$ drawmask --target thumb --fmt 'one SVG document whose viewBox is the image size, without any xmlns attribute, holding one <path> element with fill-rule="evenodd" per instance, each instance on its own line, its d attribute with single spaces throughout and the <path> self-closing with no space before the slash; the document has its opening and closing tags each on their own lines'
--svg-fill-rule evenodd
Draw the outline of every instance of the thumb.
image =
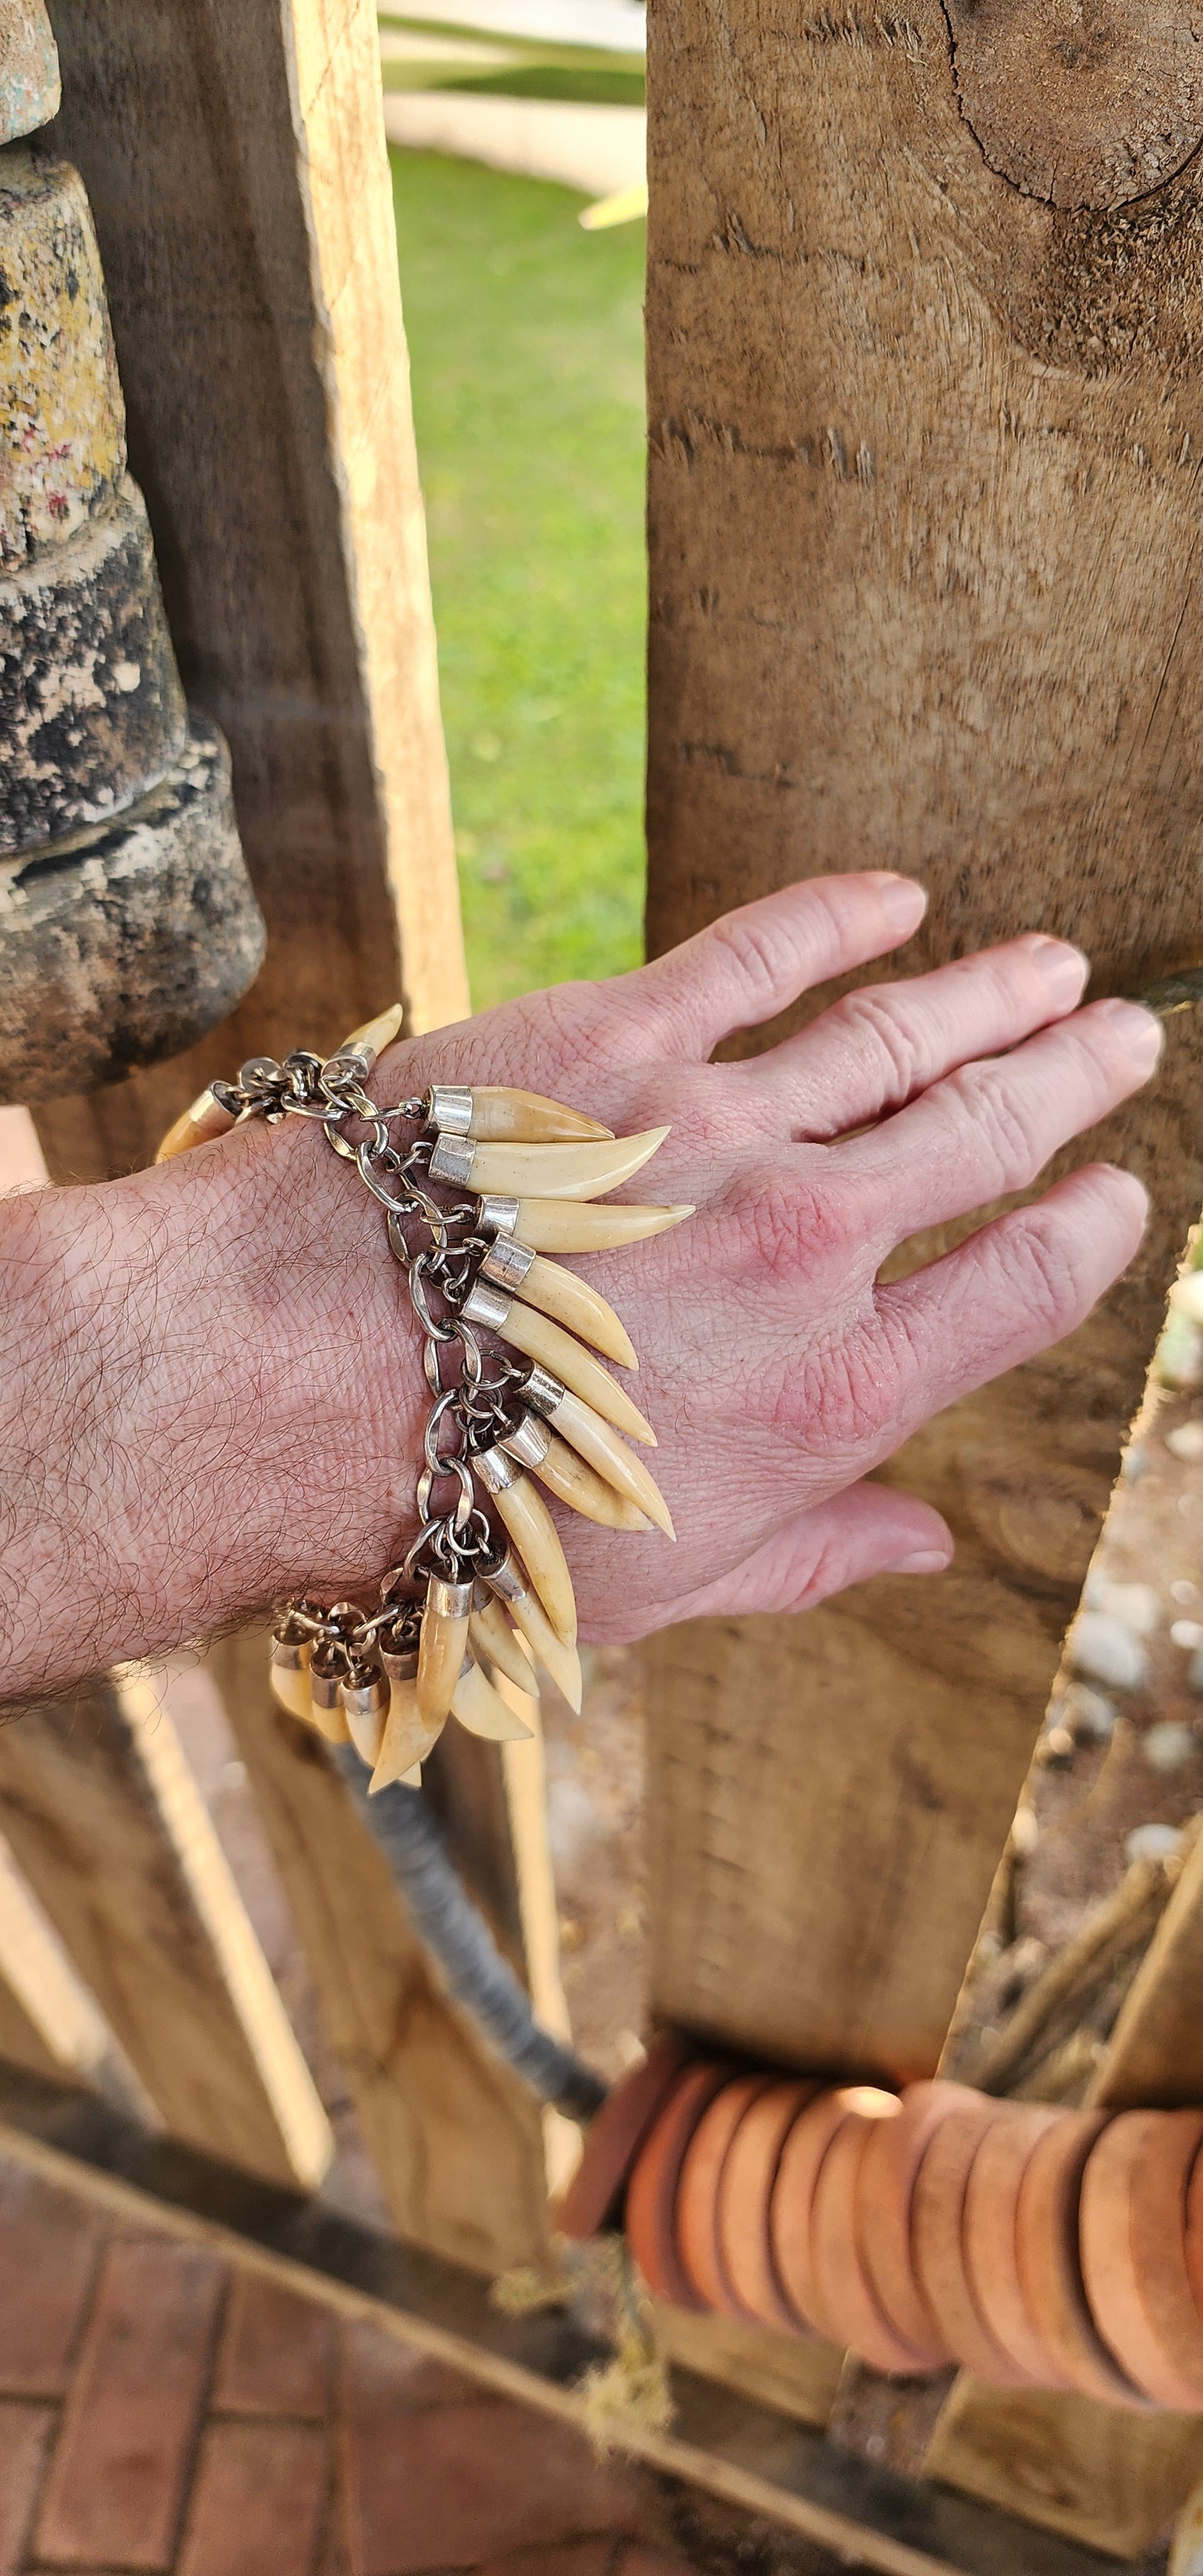
<svg viewBox="0 0 1203 2576">
<path fill-rule="evenodd" d="M 884 1572 L 927 1574 L 943 1571 L 952 1560 L 955 1545 L 945 1522 L 935 1509 L 911 1494 L 869 1482 L 861 1482 L 786 1523 L 745 1561 L 674 1608 L 674 1617 L 801 1612 L 854 1583 Z"/>
</svg>

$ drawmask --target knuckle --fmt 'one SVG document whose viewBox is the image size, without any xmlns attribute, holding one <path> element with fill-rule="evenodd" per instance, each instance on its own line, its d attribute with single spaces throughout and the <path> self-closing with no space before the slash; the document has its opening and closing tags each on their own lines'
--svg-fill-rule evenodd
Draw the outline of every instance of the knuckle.
<svg viewBox="0 0 1203 2576">
<path fill-rule="evenodd" d="M 772 1171 L 754 1176 L 740 1193 L 739 1212 L 743 1257 L 764 1279 L 795 1287 L 799 1279 L 847 1261 L 856 1241 L 856 1225 L 849 1194 L 829 1166 L 804 1179 Z"/>
<path fill-rule="evenodd" d="M 993 1193 L 998 1194 L 1024 1186 L 1039 1166 L 1030 1114 L 1002 1067 L 974 1063 L 949 1076 L 946 1088 L 956 1121 L 977 1160 L 989 1172 Z"/>
<path fill-rule="evenodd" d="M 775 1002 L 780 987 L 781 965 L 780 940 L 774 938 L 768 927 L 746 914 L 735 913 L 723 917 L 712 925 L 709 935 L 717 951 L 724 952 L 734 967 L 739 981 L 745 987 L 749 1005 L 754 1008 Z"/>
<path fill-rule="evenodd" d="M 930 1077 L 922 1038 L 909 1013 L 904 998 L 887 986 L 860 988 L 846 995 L 833 1007 L 830 1016 L 836 1027 L 847 1034 L 865 1054 L 873 1059 L 884 1105 L 901 1105 Z"/>
<path fill-rule="evenodd" d="M 893 1348 L 872 1316 L 860 1316 L 813 1347 L 779 1382 L 774 1409 L 774 1427 L 821 1461 L 829 1472 L 835 1460 L 850 1478 L 882 1453 L 883 1434 L 888 1434 L 897 1417 L 906 1362 L 905 1351 Z"/>
<path fill-rule="evenodd" d="M 1087 1277 L 1086 1246 L 1044 1209 L 1029 1211 L 999 1238 L 1008 1288 L 1022 1297 L 1026 1314 L 1043 1331 L 1053 1337 L 1067 1330 L 1088 1310 L 1094 1291 Z"/>
</svg>

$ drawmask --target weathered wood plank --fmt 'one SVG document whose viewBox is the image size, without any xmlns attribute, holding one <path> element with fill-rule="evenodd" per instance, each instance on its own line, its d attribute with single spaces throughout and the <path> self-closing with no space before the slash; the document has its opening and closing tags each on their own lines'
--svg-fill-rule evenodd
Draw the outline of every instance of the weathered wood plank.
<svg viewBox="0 0 1203 2576">
<path fill-rule="evenodd" d="M 487 2274 L 540 2257 L 547 2245 L 546 2196 L 539 2106 L 448 1998 L 405 1913 L 384 1858 L 363 1826 L 317 1735 L 286 1717 L 270 1698 L 262 1637 L 247 1633 L 210 1649 L 222 1695 L 309 1962 L 331 2044 L 342 2065 L 395 2222 L 404 2237 Z"/>
<path fill-rule="evenodd" d="M 658 949 L 729 904 L 811 871 L 874 864 L 915 870 L 932 890 L 918 964 L 1036 925 L 1077 938 L 1094 957 L 1096 990 L 1126 989 L 1198 952 L 1197 844 L 1203 720 L 1192 455 L 1203 431 L 1193 337 L 1199 234 L 1194 166 L 1138 208 L 1074 214 L 1022 194 L 984 158 L 957 98 L 946 13 L 924 0 L 902 19 L 824 11 L 799 24 L 777 1 L 735 20 L 707 0 L 653 16 L 650 47 L 650 938 Z M 1118 1156 L 1150 1183 L 1154 1215 L 1141 1259 L 1081 1332 L 914 1440 L 892 1471 L 944 1510 L 958 1539 L 957 1565 L 935 1585 L 883 1579 L 796 1623 L 734 1622 L 676 1630 L 652 1648 L 650 1810 L 654 2006 L 665 2016 L 797 2062 L 917 2075 L 935 2065 L 1141 1385 L 1173 1263 L 1203 1194 L 1197 1103 L 1201 1044 L 1184 1014 L 1152 1091 L 1063 1160 Z"/>
<path fill-rule="evenodd" d="M 98 2067 L 109 2045 L 108 2035 L 89 1995 L 73 1976 L 19 1872 L 7 1847 L 0 1841 L 0 2057 L 37 2075 L 87 2078 Z"/>
<path fill-rule="evenodd" d="M 328 2164 L 331 2142 L 325 2115 L 169 1719 L 146 1680 L 131 1674 L 82 1688 L 67 1701 L 15 1709 L 0 1730 L 0 1824 L 30 1885 L 173 2137 L 277 2183 L 313 2187 Z"/>
<path fill-rule="evenodd" d="M 958 2380 L 940 2419 L 925 2465 L 927 2476 L 1115 2557 L 1136 2558 L 1153 2548 L 1203 2472 L 1203 2422 L 1196 2416 L 1115 2409 L 1087 2397 L 1062 2392 L 992 2389 L 965 2374 Z"/>
<path fill-rule="evenodd" d="M 132 466 L 146 494 L 172 632 L 188 694 L 217 718 L 231 743 L 240 833 L 270 931 L 267 966 L 228 1030 L 188 1056 L 90 1100 L 47 1106 L 39 1124 L 55 1172 L 84 1177 L 147 1159 L 168 1121 L 215 1069 L 263 1047 L 332 1042 L 404 988 L 416 1024 L 455 1018 L 466 1003 L 432 625 L 380 101 L 374 11 L 367 0 L 293 0 L 280 11 L 223 0 L 169 0 L 149 16 L 131 0 L 63 0 L 56 26 L 63 66 L 63 106 L 51 138 L 80 165 L 96 217 L 128 410 Z"/>
<path fill-rule="evenodd" d="M 788 2417 L 811 2425 L 824 2426 L 829 2419 L 838 2389 L 844 2356 L 837 2346 L 782 2335 L 718 2315 L 695 2315 L 658 2300 L 654 2304 L 658 2337 L 670 2361 L 703 2377 L 734 2389 Z"/>
</svg>

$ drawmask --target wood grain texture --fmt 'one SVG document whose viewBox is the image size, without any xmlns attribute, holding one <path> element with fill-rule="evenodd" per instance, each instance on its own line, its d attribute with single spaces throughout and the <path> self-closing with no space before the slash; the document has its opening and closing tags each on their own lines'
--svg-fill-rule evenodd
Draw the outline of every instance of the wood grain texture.
<svg viewBox="0 0 1203 2576">
<path fill-rule="evenodd" d="M 943 2412 L 925 2464 L 926 2475 L 1118 2558 L 1136 2558 L 1153 2547 L 1203 2471 L 1203 2421 L 1197 2416 L 1115 2409 L 1089 2397 L 1067 2393 L 989 2388 L 965 2374 L 959 2380 Z"/>
<path fill-rule="evenodd" d="M 87 1176 L 147 1159 L 164 1127 L 216 1068 L 231 1070 L 251 1050 L 336 1040 L 404 988 L 415 1024 L 457 1017 L 466 1000 L 425 555 L 381 111 L 374 12 L 365 0 L 290 0 L 280 11 L 229 0 L 169 0 L 149 18 L 134 0 L 64 0 L 57 14 L 64 103 L 51 138 L 82 169 L 100 240 L 137 477 L 146 495 L 172 633 L 188 695 L 217 718 L 231 745 L 240 834 L 270 932 L 267 966 L 225 1033 L 170 1065 L 96 1097 L 47 1108 L 40 1126 L 55 1173 Z"/>
<path fill-rule="evenodd" d="M 326 2167 L 330 2143 L 325 2116 L 167 1715 L 145 1692 L 109 1678 L 58 1702 L 14 1709 L 0 1728 L 0 1825 L 25 1876 L 173 2137 L 271 2181 L 312 2188 Z"/>
<path fill-rule="evenodd" d="M 96 2070 L 109 2047 L 108 2034 L 91 1998 L 74 1977 L 4 1842 L 0 1839 L 0 2056 L 35 2074 L 86 2078 Z"/>
<path fill-rule="evenodd" d="M 1127 989 L 1202 951 L 1198 877 L 1203 724 L 1195 550 L 1202 235 L 1194 167 L 1137 205 L 1075 214 L 1035 201 L 989 167 L 958 100 L 948 22 L 935 0 L 918 0 L 905 18 L 841 8 L 792 16 L 774 0 L 734 21 L 709 0 L 653 14 L 650 45 L 650 940 L 659 949 L 731 904 L 808 873 L 863 865 L 911 868 L 931 887 L 930 921 L 906 961 L 919 966 L 1033 926 L 1073 936 L 1093 955 L 1096 990 Z M 882 1579 L 799 1621 L 693 1625 L 657 1641 L 650 1654 L 653 2004 L 660 2015 L 800 2066 L 912 2077 L 935 2065 L 1154 1342 L 1166 1285 L 1203 1191 L 1198 1119 L 1199 1038 L 1183 1013 L 1152 1091 L 1061 1161 L 1117 1156 L 1150 1182 L 1154 1214 L 1140 1261 L 1069 1343 L 941 1418 L 888 1471 L 944 1510 L 957 1537 L 957 1564 L 937 1585 Z"/>
<path fill-rule="evenodd" d="M 263 1637 L 249 1634 L 213 1646 L 213 1666 L 307 1957 L 331 2044 L 343 2068 L 395 2223 L 404 2237 L 489 2275 L 540 2256 L 546 2247 L 546 2195 L 539 2105 L 447 1997 L 403 1907 L 386 1862 L 359 1819 L 316 1734 L 287 1718 L 270 1697 Z"/>
<path fill-rule="evenodd" d="M 738 2390 L 788 2417 L 818 2427 L 827 2424 L 835 2399 L 843 2363 L 842 2348 L 799 2335 L 785 2335 L 725 2316 L 694 2314 L 661 2300 L 654 2302 L 658 2336 L 668 2359 L 704 2378 Z"/>
</svg>

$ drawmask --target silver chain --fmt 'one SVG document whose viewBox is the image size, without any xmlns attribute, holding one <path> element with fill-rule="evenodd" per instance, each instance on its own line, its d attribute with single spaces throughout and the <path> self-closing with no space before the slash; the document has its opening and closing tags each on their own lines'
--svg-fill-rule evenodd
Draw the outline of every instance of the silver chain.
<svg viewBox="0 0 1203 2576">
<path fill-rule="evenodd" d="M 345 1600 L 324 1609 L 303 1598 L 279 1606 L 274 1631 L 281 1643 L 312 1646 L 311 1670 L 356 1683 L 378 1669 L 381 1657 L 410 1656 L 417 1650 L 427 1580 L 432 1575 L 463 1582 L 499 1568 L 505 1553 L 477 1497 L 471 1459 L 514 1430 L 523 1415 L 519 1398 L 532 1370 L 482 1350 L 477 1336 L 459 1314 L 491 1245 L 475 1229 L 478 1212 L 473 1201 L 444 1199 L 428 1178 L 435 1141 L 429 1093 L 379 1108 L 363 1089 L 370 1063 L 350 1047 L 324 1059 L 300 1049 L 283 1060 L 255 1056 L 242 1065 L 235 1083 L 213 1082 L 213 1096 L 240 1121 L 260 1116 L 272 1124 L 291 1114 L 320 1122 L 328 1142 L 385 1210 L 388 1247 L 406 1275 L 412 1308 L 424 1337 L 424 1368 L 434 1401 L 426 1425 L 416 1494 L 418 1533 L 402 1560 L 384 1575 L 374 1611 Z M 416 1130 L 404 1148 L 391 1141 L 394 1126 Z"/>
</svg>

